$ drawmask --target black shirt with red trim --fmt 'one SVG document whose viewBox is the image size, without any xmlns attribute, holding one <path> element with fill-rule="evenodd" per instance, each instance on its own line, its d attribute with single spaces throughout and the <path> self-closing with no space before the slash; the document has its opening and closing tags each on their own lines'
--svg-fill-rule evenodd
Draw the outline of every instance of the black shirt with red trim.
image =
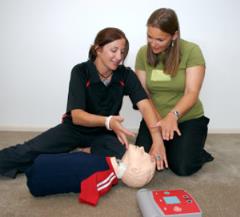
<svg viewBox="0 0 240 217">
<path fill-rule="evenodd" d="M 70 112 L 74 109 L 80 109 L 84 110 L 89 113 L 93 114 L 106 116 L 113 115 L 119 115 L 120 110 L 122 106 L 124 96 L 129 96 L 132 102 L 134 107 L 136 107 L 136 104 L 140 101 L 147 98 L 147 95 L 136 75 L 130 68 L 120 65 L 113 73 L 111 81 L 109 85 L 105 86 L 99 77 L 98 72 L 93 62 L 89 60 L 73 67 L 71 74 L 71 79 L 70 79 L 66 117 L 71 120 Z M 102 127 L 87 127 L 79 126 L 83 132 L 89 132 L 98 131 L 104 128 Z"/>
</svg>

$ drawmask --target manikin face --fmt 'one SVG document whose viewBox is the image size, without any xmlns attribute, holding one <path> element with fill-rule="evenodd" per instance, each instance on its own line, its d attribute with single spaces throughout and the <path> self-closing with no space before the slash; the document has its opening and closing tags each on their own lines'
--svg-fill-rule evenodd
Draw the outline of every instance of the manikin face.
<svg viewBox="0 0 240 217">
<path fill-rule="evenodd" d="M 177 34 L 176 32 L 173 36 L 170 34 L 162 31 L 158 28 L 150 26 L 148 26 L 147 29 L 147 39 L 148 43 L 150 46 L 154 54 L 158 54 L 165 51 L 170 45 L 172 42 L 172 40 L 175 40 L 177 36 Z"/>
<path fill-rule="evenodd" d="M 139 147 L 134 145 L 129 145 L 128 149 L 125 153 L 122 159 L 122 162 L 126 165 L 126 169 L 127 168 L 122 177 L 122 181 L 127 185 L 131 187 L 141 187 L 150 182 L 153 176 L 156 169 L 156 166 L 154 158 L 144 151 L 143 147 Z"/>
<path fill-rule="evenodd" d="M 97 56 L 95 62 L 97 69 L 102 73 L 107 73 L 117 69 L 117 68 L 122 62 L 124 58 L 125 44 L 125 39 L 120 39 L 116 40 L 103 46 L 104 47 L 97 48 Z"/>
<path fill-rule="evenodd" d="M 130 165 L 134 167 L 139 167 L 139 164 L 141 164 L 141 168 L 147 167 L 145 168 L 150 168 L 153 166 L 155 166 L 155 161 L 153 157 L 144 151 L 144 148 L 142 147 L 137 146 L 130 144 L 129 147 L 126 152 L 122 160 L 125 163 L 129 166 Z"/>
</svg>

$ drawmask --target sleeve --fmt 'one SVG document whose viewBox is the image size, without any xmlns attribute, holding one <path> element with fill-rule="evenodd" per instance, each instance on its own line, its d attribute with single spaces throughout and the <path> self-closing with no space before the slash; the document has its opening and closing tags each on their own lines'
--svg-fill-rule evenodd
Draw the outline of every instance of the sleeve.
<svg viewBox="0 0 240 217">
<path fill-rule="evenodd" d="M 140 48 L 136 56 L 135 65 L 135 70 L 145 70 L 145 62 L 147 57 L 146 56 L 146 48 L 145 46 L 141 48 Z"/>
<path fill-rule="evenodd" d="M 83 71 L 82 73 L 82 68 L 80 65 L 76 65 L 72 70 L 71 75 L 69 86 L 68 98 L 67 107 L 67 113 L 74 109 L 85 109 L 86 99 L 86 81 Z"/>
<path fill-rule="evenodd" d="M 86 203 L 91 205 L 96 206 L 99 200 L 100 196 L 106 194 L 112 187 L 118 183 L 118 180 L 115 174 L 112 170 L 108 170 L 104 171 L 100 171 L 93 174 L 89 177 L 81 182 L 81 191 L 79 197 L 79 201 L 83 203 Z"/>
<path fill-rule="evenodd" d="M 144 99 L 147 99 L 148 97 L 146 93 L 134 71 L 132 71 L 129 67 L 128 71 L 128 75 L 126 81 L 126 94 L 129 95 L 130 98 L 133 104 L 134 108 L 136 108 L 136 104 L 140 101 Z"/>
<path fill-rule="evenodd" d="M 187 68 L 190 67 L 194 66 L 203 65 L 205 66 L 205 62 L 204 57 L 201 50 L 199 46 L 195 44 L 195 45 L 192 49 L 189 56 L 187 63 Z"/>
<path fill-rule="evenodd" d="M 97 190 L 97 177 L 96 173 L 95 173 L 83 181 L 82 180 L 81 187 L 81 192 L 79 196 L 79 201 L 83 203 L 87 203 L 91 205 L 96 206 L 96 205 L 98 202 L 100 196 L 98 191 Z"/>
</svg>

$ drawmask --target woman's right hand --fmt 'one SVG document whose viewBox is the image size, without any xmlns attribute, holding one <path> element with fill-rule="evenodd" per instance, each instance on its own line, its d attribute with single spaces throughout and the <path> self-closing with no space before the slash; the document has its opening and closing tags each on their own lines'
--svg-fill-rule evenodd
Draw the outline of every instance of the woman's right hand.
<svg viewBox="0 0 240 217">
<path fill-rule="evenodd" d="M 126 146 L 126 150 L 127 149 L 129 144 L 127 136 L 128 138 L 128 136 L 132 137 L 135 137 L 135 133 L 131 131 L 124 127 L 123 127 L 122 123 L 124 120 L 124 118 L 120 116 L 112 116 L 109 123 L 110 128 L 114 131 L 117 136 L 118 140 L 124 145 Z"/>
<path fill-rule="evenodd" d="M 168 168 L 168 164 L 165 148 L 164 144 L 155 144 L 153 143 L 149 152 L 150 155 L 154 158 L 156 162 L 157 170 L 163 170 L 164 168 Z"/>
</svg>

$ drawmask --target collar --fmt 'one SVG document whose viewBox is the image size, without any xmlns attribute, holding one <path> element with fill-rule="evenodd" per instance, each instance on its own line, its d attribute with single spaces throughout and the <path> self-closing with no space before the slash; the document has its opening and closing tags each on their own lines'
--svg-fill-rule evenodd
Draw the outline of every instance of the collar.
<svg viewBox="0 0 240 217">
<path fill-rule="evenodd" d="M 87 67 L 88 65 L 87 70 L 88 68 L 89 78 L 91 79 L 91 83 L 97 83 L 101 82 L 100 78 L 99 78 L 97 69 L 94 63 L 90 60 L 87 61 Z"/>
<path fill-rule="evenodd" d="M 116 174 L 117 178 L 121 179 L 123 176 L 127 168 L 127 165 L 120 160 L 118 159 L 116 159 L 118 166 L 118 170 L 117 168 Z"/>
</svg>

